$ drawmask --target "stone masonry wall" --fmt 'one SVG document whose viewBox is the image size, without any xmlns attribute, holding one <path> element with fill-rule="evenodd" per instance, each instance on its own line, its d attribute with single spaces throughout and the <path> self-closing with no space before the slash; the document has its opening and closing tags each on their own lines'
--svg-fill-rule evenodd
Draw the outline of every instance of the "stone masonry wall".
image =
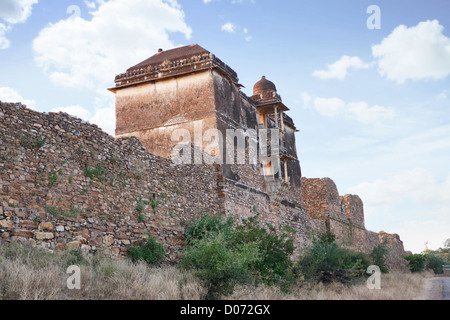
<svg viewBox="0 0 450 320">
<path fill-rule="evenodd" d="M 95 126 L 61 113 L 44 114 L 30 110 L 19 104 L 0 103 L 0 239 L 8 241 L 15 239 L 34 246 L 43 246 L 51 249 L 80 248 L 84 251 L 105 250 L 113 256 L 125 256 L 129 245 L 137 243 L 150 234 L 166 245 L 167 260 L 176 261 L 183 243 L 183 233 L 188 223 L 205 213 L 216 213 L 221 211 L 221 202 L 217 195 L 217 166 L 173 166 L 169 160 L 150 154 L 136 138 L 115 139 Z"/>
<path fill-rule="evenodd" d="M 337 242 L 350 249 L 361 252 L 370 253 L 374 247 L 380 244 L 385 244 L 388 250 L 387 264 L 391 268 L 404 268 L 407 262 L 402 257 L 405 253 L 403 243 L 398 235 L 394 234 L 388 234 L 384 232 L 377 233 L 365 230 L 363 202 L 358 195 L 350 195 L 340 196 L 335 184 L 330 178 L 316 179 L 312 179 L 302 178 L 302 189 L 305 208 L 309 217 L 326 221 L 327 230 L 332 232 L 336 237 Z"/>
</svg>

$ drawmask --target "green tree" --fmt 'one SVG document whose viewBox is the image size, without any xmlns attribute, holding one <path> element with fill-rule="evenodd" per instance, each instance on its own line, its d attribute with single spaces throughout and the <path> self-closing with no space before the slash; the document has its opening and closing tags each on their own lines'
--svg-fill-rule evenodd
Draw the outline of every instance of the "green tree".
<svg viewBox="0 0 450 320">
<path fill-rule="evenodd" d="M 378 266 L 383 273 L 388 273 L 388 269 L 386 265 L 386 258 L 388 251 L 388 250 L 385 244 L 379 244 L 373 248 L 370 254 L 371 259 L 373 264 Z"/>
<path fill-rule="evenodd" d="M 443 266 L 445 263 L 440 257 L 434 254 L 429 254 L 425 256 L 426 259 L 425 264 L 425 268 L 433 270 L 435 274 L 443 274 Z"/>
<path fill-rule="evenodd" d="M 277 285 L 284 290 L 288 290 L 295 280 L 295 275 L 293 271 L 293 263 L 290 258 L 295 250 L 293 243 L 293 236 L 295 232 L 292 228 L 286 227 L 280 227 L 278 230 L 270 224 L 266 224 L 266 228 L 259 227 L 259 221 L 260 213 L 248 219 L 243 221 L 241 225 L 237 226 L 234 239 L 238 244 L 249 243 L 256 243 L 261 257 L 250 266 L 253 272 L 259 281 L 267 285 Z"/>
<path fill-rule="evenodd" d="M 198 239 L 190 239 L 190 247 L 186 250 L 180 263 L 181 267 L 188 270 L 193 270 L 194 274 L 201 280 L 208 289 L 207 299 L 217 299 L 224 295 L 231 294 L 236 284 L 252 283 L 253 277 L 249 266 L 260 259 L 256 243 L 234 244 L 226 233 L 221 232 L 211 233 Z"/>
<path fill-rule="evenodd" d="M 419 272 L 423 271 L 425 267 L 425 263 L 426 259 L 424 255 L 420 254 L 411 254 L 403 257 L 409 262 L 408 266 L 411 272 Z"/>
<path fill-rule="evenodd" d="M 340 247 L 335 241 L 335 237 L 330 231 L 320 235 L 318 239 L 313 239 L 313 244 L 310 248 L 306 249 L 302 255 L 298 260 L 296 264 L 296 271 L 309 281 L 328 283 L 334 281 L 346 283 L 357 277 L 363 276 L 371 262 L 369 256 L 363 253 L 356 252 Z"/>
<path fill-rule="evenodd" d="M 259 214 L 251 218 L 243 221 L 241 225 L 235 226 L 233 218 L 226 218 L 222 216 L 205 216 L 192 223 L 186 231 L 186 239 L 187 247 L 184 252 L 180 265 L 182 268 L 193 270 L 196 276 L 200 278 L 209 289 L 208 298 L 215 298 L 231 293 L 236 284 L 250 284 L 263 283 L 269 285 L 277 285 L 286 291 L 294 281 L 295 276 L 290 258 L 294 250 L 292 235 L 294 230 L 287 228 L 277 229 L 267 223 L 266 228 L 260 227 L 258 222 Z"/>
</svg>

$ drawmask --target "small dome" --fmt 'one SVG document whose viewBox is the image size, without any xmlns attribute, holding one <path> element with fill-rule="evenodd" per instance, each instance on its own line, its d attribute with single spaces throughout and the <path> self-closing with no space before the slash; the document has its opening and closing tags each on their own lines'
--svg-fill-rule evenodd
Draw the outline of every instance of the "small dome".
<svg viewBox="0 0 450 320">
<path fill-rule="evenodd" d="M 274 83 L 268 80 L 267 80 L 265 76 L 262 76 L 261 80 L 259 81 L 254 85 L 253 92 L 254 95 L 258 95 L 264 92 L 271 91 L 277 92 L 275 91 L 277 91 L 276 87 Z"/>
</svg>

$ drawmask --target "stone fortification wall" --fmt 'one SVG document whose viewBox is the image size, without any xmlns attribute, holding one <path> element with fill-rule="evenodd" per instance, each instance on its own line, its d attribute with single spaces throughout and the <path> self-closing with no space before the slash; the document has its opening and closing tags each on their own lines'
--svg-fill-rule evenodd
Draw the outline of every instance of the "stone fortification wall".
<svg viewBox="0 0 450 320">
<path fill-rule="evenodd" d="M 252 174 L 256 182 L 265 183 L 259 171 L 251 166 L 234 166 L 242 178 L 234 180 L 224 176 L 222 167 L 215 165 L 174 165 L 170 160 L 148 153 L 136 137 L 115 139 L 102 131 L 97 127 L 62 113 L 43 114 L 29 109 L 19 104 L 0 104 L 0 238 L 7 241 L 18 240 L 33 246 L 42 246 L 53 250 L 74 249 L 78 248 L 87 252 L 101 250 L 113 256 L 125 256 L 130 245 L 136 244 L 150 234 L 166 245 L 167 261 L 176 261 L 183 246 L 184 232 L 189 222 L 207 213 L 223 213 L 236 217 L 238 222 L 260 212 L 262 224 L 269 223 L 275 226 L 290 226 L 296 230 L 295 243 L 299 250 L 309 245 L 313 236 L 326 230 L 324 222 L 307 216 L 297 195 L 301 191 L 293 188 L 279 206 L 273 206 L 267 193 L 242 182 L 251 182 Z"/>
<path fill-rule="evenodd" d="M 217 166 L 174 166 L 170 161 L 147 152 L 137 138 L 115 139 L 95 126 L 61 113 L 42 114 L 28 109 L 21 105 L 0 103 L 0 238 L 8 241 L 15 239 L 32 245 L 43 246 L 51 249 L 80 248 L 85 251 L 105 250 L 114 256 L 125 255 L 129 246 L 140 241 L 150 234 L 165 244 L 168 260 L 175 261 L 183 243 L 183 232 L 189 222 L 205 213 L 218 213 L 221 209 L 221 201 L 217 195 Z"/>
<path fill-rule="evenodd" d="M 254 181 L 261 182 L 258 170 L 252 167 L 236 169 L 242 179 L 230 179 L 224 173 L 224 168 L 217 165 L 175 165 L 169 160 L 149 153 L 136 137 L 115 139 L 95 126 L 61 113 L 44 114 L 28 109 L 20 104 L 0 103 L 0 238 L 4 241 L 18 240 L 32 246 L 42 246 L 53 250 L 78 249 L 87 252 L 101 250 L 113 256 L 125 256 L 130 245 L 136 244 L 151 234 L 164 244 L 169 262 L 176 262 L 183 246 L 184 232 L 189 222 L 207 213 L 222 213 L 236 217 L 238 222 L 259 212 L 263 222 L 276 226 L 289 226 L 296 230 L 295 243 L 298 252 L 310 245 L 313 237 L 328 230 L 336 234 L 339 241 L 351 249 L 368 252 L 379 243 L 386 243 L 390 249 L 389 264 L 394 267 L 402 266 L 403 244 L 397 235 L 365 231 L 362 200 L 355 196 L 340 196 L 333 181 L 329 179 L 302 179 L 302 189 L 290 188 L 279 206 L 273 206 L 267 193 L 253 186 L 251 172 L 255 172 Z"/>
<path fill-rule="evenodd" d="M 356 195 L 350 195 L 340 196 L 337 188 L 334 182 L 330 178 L 316 179 L 312 179 L 302 178 L 302 187 L 304 206 L 309 217 L 325 221 L 328 230 L 335 234 L 337 242 L 350 249 L 361 252 L 370 253 L 374 247 L 380 244 L 385 244 L 388 251 L 387 263 L 390 268 L 405 268 L 406 262 L 402 257 L 405 253 L 403 243 L 398 235 L 394 234 L 388 234 L 384 232 L 377 233 L 365 230 L 363 201 Z"/>
</svg>

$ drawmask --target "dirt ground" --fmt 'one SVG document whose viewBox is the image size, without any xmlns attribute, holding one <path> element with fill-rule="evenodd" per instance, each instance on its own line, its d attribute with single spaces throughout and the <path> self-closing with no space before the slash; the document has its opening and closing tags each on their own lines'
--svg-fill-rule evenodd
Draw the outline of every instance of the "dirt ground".
<svg viewBox="0 0 450 320">
<path fill-rule="evenodd" d="M 432 278 L 426 279 L 426 283 L 424 293 L 421 299 L 426 300 L 450 300 L 450 277 L 434 277 Z"/>
</svg>

